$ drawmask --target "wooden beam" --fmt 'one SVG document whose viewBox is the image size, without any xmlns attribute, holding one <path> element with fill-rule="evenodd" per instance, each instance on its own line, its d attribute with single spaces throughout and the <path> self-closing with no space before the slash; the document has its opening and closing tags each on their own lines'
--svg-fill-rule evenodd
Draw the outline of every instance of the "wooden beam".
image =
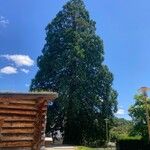
<svg viewBox="0 0 150 150">
<path fill-rule="evenodd" d="M 34 122 L 4 122 L 3 126 L 1 127 L 4 128 L 22 128 L 31 127 L 29 128 L 34 127 Z"/>
<path fill-rule="evenodd" d="M 9 148 L 15 147 L 13 148 L 18 147 L 31 147 L 32 146 L 32 142 L 30 141 L 17 141 L 11 142 L 13 141 L 9 142 L 0 142 L 0 147 L 5 147 L 3 148 L 7 147 L 11 147 Z"/>
<path fill-rule="evenodd" d="M 31 115 L 27 115 L 21 114 L 23 115 L 17 114 L 10 114 L 12 115 L 6 114 L 0 114 L 0 120 L 5 120 L 5 122 L 34 122 L 35 120 L 35 116 L 33 115 L 29 116 Z M 43 118 L 44 120 L 44 115 L 46 114 L 43 114 Z"/>
<path fill-rule="evenodd" d="M 4 135 L 5 134 L 33 134 L 34 132 L 34 128 L 27 128 L 23 129 L 17 128 L 4 128 L 1 133 Z"/>
<path fill-rule="evenodd" d="M 22 104 L 31 105 L 35 105 L 36 104 L 36 100 L 30 99 L 31 100 L 21 99 L 17 99 L 14 97 L 15 98 L 5 97 L 1 97 L 0 95 L 0 103 L 5 104 Z"/>
<path fill-rule="evenodd" d="M 3 109 L 1 107 L 0 112 L 0 114 L 7 114 L 11 115 L 15 114 L 22 115 L 28 115 L 32 116 L 36 115 L 36 111 L 31 111 L 27 110 L 29 111 L 21 110 L 17 110 Z"/>
<path fill-rule="evenodd" d="M 26 135 L 11 135 L 13 136 L 10 135 L 8 136 L 3 136 L 1 141 L 3 142 L 6 141 L 13 141 L 11 142 L 16 141 L 33 141 L 33 137 L 28 135 L 24 136 Z"/>
<path fill-rule="evenodd" d="M 0 93 L 0 98 L 6 99 L 8 98 L 17 100 L 20 99 L 18 100 L 22 99 L 26 99 L 24 100 L 31 99 L 29 100 L 33 99 L 37 100 L 42 99 L 44 99 L 48 101 L 49 100 L 56 99 L 58 96 L 59 95 L 55 92 L 32 92 L 30 93 Z"/>
<path fill-rule="evenodd" d="M 29 106 L 23 105 L 9 104 L 1 104 L 0 102 L 0 109 L 9 109 L 22 110 L 33 110 L 33 111 L 37 109 L 33 106 L 35 105 Z"/>
</svg>

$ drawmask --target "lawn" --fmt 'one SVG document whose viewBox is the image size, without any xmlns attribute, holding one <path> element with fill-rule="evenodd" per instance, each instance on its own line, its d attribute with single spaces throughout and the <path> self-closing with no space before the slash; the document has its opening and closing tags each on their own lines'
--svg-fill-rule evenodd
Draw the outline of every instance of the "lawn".
<svg viewBox="0 0 150 150">
<path fill-rule="evenodd" d="M 117 150 L 114 148 L 92 148 L 81 146 L 80 146 L 75 149 L 77 150 Z"/>
<path fill-rule="evenodd" d="M 93 148 L 83 147 L 84 146 L 80 146 L 76 148 L 78 149 L 76 150 L 93 150 Z"/>
<path fill-rule="evenodd" d="M 87 147 L 83 146 L 78 146 L 76 150 L 96 150 L 96 148 Z"/>
</svg>

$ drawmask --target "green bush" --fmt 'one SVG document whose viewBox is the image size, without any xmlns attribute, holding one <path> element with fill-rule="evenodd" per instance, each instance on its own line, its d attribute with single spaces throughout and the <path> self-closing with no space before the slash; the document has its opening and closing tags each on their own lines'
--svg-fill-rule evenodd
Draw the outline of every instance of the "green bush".
<svg viewBox="0 0 150 150">
<path fill-rule="evenodd" d="M 119 136 L 121 137 L 117 140 L 125 140 L 123 141 L 128 140 L 141 140 L 143 138 L 140 136 L 129 136 L 123 135 L 125 136 Z"/>
</svg>

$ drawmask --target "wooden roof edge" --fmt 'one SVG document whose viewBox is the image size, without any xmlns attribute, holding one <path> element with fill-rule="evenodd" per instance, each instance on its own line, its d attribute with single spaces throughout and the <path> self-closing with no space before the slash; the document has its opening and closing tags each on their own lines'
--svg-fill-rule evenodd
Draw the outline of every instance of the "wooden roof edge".
<svg viewBox="0 0 150 150">
<path fill-rule="evenodd" d="M 10 97 L 8 96 L 15 97 L 19 97 L 17 96 L 21 97 L 22 96 L 38 98 L 40 97 L 41 99 L 41 97 L 47 99 L 47 100 L 50 99 L 54 99 L 58 98 L 58 93 L 56 92 L 50 92 L 52 91 L 48 92 L 49 91 L 45 92 L 0 92 L 0 97 L 6 96 L 7 98 L 7 96 Z"/>
</svg>

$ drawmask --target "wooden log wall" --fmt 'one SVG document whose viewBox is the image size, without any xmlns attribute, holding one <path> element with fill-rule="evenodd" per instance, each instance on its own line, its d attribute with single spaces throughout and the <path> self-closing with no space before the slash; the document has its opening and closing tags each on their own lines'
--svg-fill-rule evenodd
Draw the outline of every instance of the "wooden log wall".
<svg viewBox="0 0 150 150">
<path fill-rule="evenodd" d="M 56 99 L 57 95 L 56 93 L 44 94 L 35 93 L 33 94 L 0 94 L 0 150 L 11 150 L 14 148 L 15 150 L 19 149 L 22 150 L 26 149 L 27 150 L 40 150 L 42 146 L 43 144 L 44 146 L 45 124 L 45 117 L 47 112 L 47 108 L 48 100 Z"/>
</svg>

